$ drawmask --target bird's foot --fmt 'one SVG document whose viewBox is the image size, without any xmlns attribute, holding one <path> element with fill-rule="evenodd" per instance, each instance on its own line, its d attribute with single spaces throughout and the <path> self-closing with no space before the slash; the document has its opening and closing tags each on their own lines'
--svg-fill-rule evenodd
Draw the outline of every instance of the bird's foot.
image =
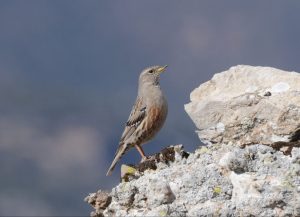
<svg viewBox="0 0 300 217">
<path fill-rule="evenodd" d="M 140 163 L 144 163 L 143 162 L 155 159 L 155 156 L 146 156 L 142 157 L 142 158 L 140 162 Z"/>
<path fill-rule="evenodd" d="M 147 156 L 143 156 L 145 157 L 142 157 L 140 163 L 142 163 L 147 160 Z"/>
</svg>

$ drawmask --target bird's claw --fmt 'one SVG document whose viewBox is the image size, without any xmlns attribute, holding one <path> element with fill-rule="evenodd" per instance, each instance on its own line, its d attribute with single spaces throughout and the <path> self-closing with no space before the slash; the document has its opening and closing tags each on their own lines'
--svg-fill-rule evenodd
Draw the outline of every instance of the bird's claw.
<svg viewBox="0 0 300 217">
<path fill-rule="evenodd" d="M 143 157 L 142 156 L 140 163 L 146 162 L 145 161 L 149 158 L 147 156 Z"/>
<path fill-rule="evenodd" d="M 143 156 L 140 163 L 142 163 L 146 161 L 153 160 L 154 158 L 154 156 L 145 156 L 144 158 Z"/>
</svg>

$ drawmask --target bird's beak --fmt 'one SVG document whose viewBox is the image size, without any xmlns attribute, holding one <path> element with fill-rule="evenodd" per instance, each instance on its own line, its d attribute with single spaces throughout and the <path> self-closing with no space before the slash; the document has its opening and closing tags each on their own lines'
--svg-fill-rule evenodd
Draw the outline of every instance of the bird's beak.
<svg viewBox="0 0 300 217">
<path fill-rule="evenodd" d="M 164 66 L 163 66 L 157 69 L 157 71 L 159 74 L 165 71 L 165 69 L 169 66 L 166 65 Z"/>
</svg>

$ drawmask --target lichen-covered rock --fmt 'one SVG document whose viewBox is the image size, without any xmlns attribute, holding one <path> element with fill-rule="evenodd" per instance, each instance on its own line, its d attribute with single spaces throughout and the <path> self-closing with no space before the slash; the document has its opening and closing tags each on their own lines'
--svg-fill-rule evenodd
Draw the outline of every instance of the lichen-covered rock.
<svg viewBox="0 0 300 217">
<path fill-rule="evenodd" d="M 122 182 L 118 185 L 108 194 L 98 193 L 90 195 L 87 200 L 95 209 L 91 216 L 250 216 L 300 216 L 300 75 L 293 72 L 286 72 L 266 67 L 237 66 L 214 76 L 212 80 L 202 85 L 191 94 L 191 102 L 185 108 L 199 129 L 198 134 L 201 140 L 209 145 L 196 149 L 194 153 L 187 153 L 183 151 L 183 146 L 179 145 L 166 148 L 146 161 L 134 167 L 123 167 L 122 174 Z"/>
<path fill-rule="evenodd" d="M 198 149 L 187 158 L 178 157 L 175 161 L 169 164 L 158 163 L 156 170 L 146 170 L 143 175 L 128 182 L 122 182 L 110 192 L 111 202 L 103 212 L 104 216 L 225 216 L 300 216 L 300 148 L 293 148 L 291 155 L 286 155 L 268 146 L 258 144 L 242 148 L 241 147 L 224 145 L 211 145 Z"/>
<path fill-rule="evenodd" d="M 256 67 L 240 65 L 233 67 L 228 70 L 214 75 L 212 79 L 206 83 L 202 84 L 191 93 L 191 102 L 184 107 L 186 111 L 197 126 L 199 138 L 206 144 L 213 143 L 229 143 L 237 145 L 256 144 L 269 144 L 280 141 L 287 142 L 297 140 L 300 135 L 300 74 L 295 72 L 288 72 L 273 68 L 267 67 Z"/>
<path fill-rule="evenodd" d="M 91 217 L 99 217 L 103 216 L 103 211 L 108 207 L 111 202 L 111 198 L 112 199 L 108 192 L 103 191 L 99 190 L 98 192 L 90 194 L 85 198 L 85 201 L 91 205 L 96 210 L 91 213 Z"/>
</svg>

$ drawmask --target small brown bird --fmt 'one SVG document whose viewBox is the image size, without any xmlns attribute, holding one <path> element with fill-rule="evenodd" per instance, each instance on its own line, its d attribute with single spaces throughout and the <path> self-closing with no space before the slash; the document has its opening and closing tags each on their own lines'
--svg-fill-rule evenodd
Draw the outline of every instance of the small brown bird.
<svg viewBox="0 0 300 217">
<path fill-rule="evenodd" d="M 133 107 L 123 133 L 120 140 L 118 149 L 117 150 L 113 162 L 108 170 L 106 176 L 111 175 L 112 172 L 117 163 L 121 158 L 130 148 L 135 147 L 138 151 L 142 157 L 142 160 L 147 159 L 141 146 L 153 138 L 162 127 L 166 119 L 168 111 L 168 107 L 167 102 L 161 90 L 159 82 L 160 74 L 165 71 L 167 65 L 165 66 L 155 66 L 149 67 L 143 70 L 139 78 L 138 95 L 135 103 Z"/>
</svg>

